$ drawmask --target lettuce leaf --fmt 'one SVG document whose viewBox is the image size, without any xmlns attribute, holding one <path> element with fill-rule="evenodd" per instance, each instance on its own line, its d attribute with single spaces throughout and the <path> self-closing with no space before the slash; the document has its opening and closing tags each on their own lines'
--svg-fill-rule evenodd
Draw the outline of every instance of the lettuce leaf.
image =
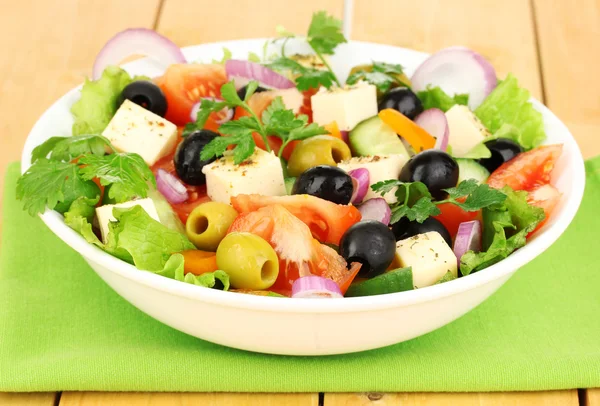
<svg viewBox="0 0 600 406">
<path fill-rule="evenodd" d="M 522 247 L 526 244 L 526 237 L 545 217 L 543 209 L 527 204 L 527 191 L 514 191 L 509 187 L 505 187 L 501 190 L 508 197 L 502 204 L 488 207 L 483 209 L 483 227 L 482 252 L 467 251 L 460 259 L 460 270 L 463 276 L 490 266 L 505 258 L 515 250 Z"/>
<path fill-rule="evenodd" d="M 469 94 L 457 94 L 452 97 L 445 93 L 441 88 L 436 86 L 437 87 L 429 87 L 425 90 L 417 93 L 417 97 L 421 100 L 424 110 L 432 108 L 437 108 L 445 112 L 455 105 L 457 104 L 464 105 L 468 104 Z"/>
<path fill-rule="evenodd" d="M 146 77 L 137 77 L 133 78 L 124 70 L 115 66 L 109 66 L 104 71 L 100 79 L 92 81 L 87 78 L 82 88 L 80 99 L 71 106 L 71 112 L 74 118 L 74 123 L 72 129 L 72 135 L 95 134 L 100 134 L 106 127 L 116 112 L 118 99 L 123 89 L 129 84 L 135 80 L 150 80 Z"/>
<path fill-rule="evenodd" d="M 516 141 L 528 150 L 540 145 L 546 137 L 541 113 L 534 109 L 533 105 L 529 103 L 530 93 L 525 89 L 519 87 L 517 79 L 510 73 L 506 79 L 501 82 L 474 112 L 491 133 L 497 137 L 510 138 Z"/>
<path fill-rule="evenodd" d="M 184 275 L 184 257 L 180 254 L 173 254 L 169 259 L 163 270 L 156 272 L 156 274 L 190 284 L 227 291 L 230 287 L 230 280 L 228 274 L 220 269 L 213 272 L 196 275 L 189 273 Z"/>
</svg>

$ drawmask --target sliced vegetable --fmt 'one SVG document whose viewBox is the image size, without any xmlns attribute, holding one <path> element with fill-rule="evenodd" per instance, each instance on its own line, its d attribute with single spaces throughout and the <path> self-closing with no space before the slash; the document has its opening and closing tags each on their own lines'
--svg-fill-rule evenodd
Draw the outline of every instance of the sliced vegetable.
<svg viewBox="0 0 600 406">
<path fill-rule="evenodd" d="M 197 250 L 189 250 L 181 252 L 184 258 L 184 270 L 185 274 L 190 273 L 195 275 L 199 275 L 216 271 L 218 269 L 216 259 L 216 253 Z"/>
<path fill-rule="evenodd" d="M 465 180 L 471 179 L 475 179 L 479 184 L 485 183 L 491 173 L 483 166 L 474 160 L 465 158 L 456 158 L 455 160 L 458 165 L 459 169 L 459 173 L 458 184 Z"/>
<path fill-rule="evenodd" d="M 359 206 L 359 210 L 362 216 L 362 220 L 375 220 L 380 222 L 388 226 L 390 221 L 391 215 L 391 210 L 388 204 L 384 198 L 374 198 L 366 201 L 366 202 Z"/>
<path fill-rule="evenodd" d="M 456 94 L 452 97 L 447 94 L 438 86 L 434 87 L 428 85 L 426 90 L 420 91 L 416 94 L 422 102 L 424 110 L 433 108 L 437 108 L 445 112 L 457 104 L 466 106 L 468 104 L 469 96 L 468 94 Z"/>
<path fill-rule="evenodd" d="M 458 264 L 460 267 L 460 259 L 467 251 L 480 252 L 481 248 L 481 225 L 479 221 L 475 220 L 474 221 L 464 222 L 460 224 L 455 240 L 453 250 L 458 260 Z"/>
<path fill-rule="evenodd" d="M 450 95 L 465 93 L 469 95 L 469 107 L 473 110 L 478 107 L 489 94 L 493 91 L 497 84 L 496 72 L 491 64 L 481 55 L 465 47 L 450 47 L 437 52 L 424 61 L 416 70 L 411 79 L 413 88 L 416 92 L 426 90 L 428 86 L 438 86 L 446 93 Z"/>
<path fill-rule="evenodd" d="M 212 118 L 214 119 L 217 124 L 222 124 L 233 119 L 235 111 L 236 110 L 226 107 L 218 113 L 211 113 Z M 201 101 L 207 99 L 217 101 L 222 101 L 221 99 L 217 99 L 213 97 L 204 97 L 195 104 L 192 108 L 190 115 L 190 119 L 192 122 L 196 121 L 198 113 L 200 109 Z"/>
<path fill-rule="evenodd" d="M 365 168 L 360 168 L 349 171 L 348 174 L 352 177 L 353 183 L 353 194 L 351 200 L 351 204 L 359 204 L 362 202 L 369 190 L 370 181 L 370 177 L 369 170 Z"/>
<path fill-rule="evenodd" d="M 157 188 L 170 203 L 181 203 L 187 200 L 189 196 L 186 188 L 180 180 L 171 174 L 166 171 L 162 169 L 158 169 L 156 173 L 156 178 Z"/>
<path fill-rule="evenodd" d="M 442 110 L 436 108 L 432 108 L 424 111 L 416 117 L 414 121 L 428 133 L 435 137 L 436 141 L 434 148 L 445 152 L 448 146 L 449 130 L 448 122 L 446 116 Z"/>
<path fill-rule="evenodd" d="M 529 204 L 544 209 L 545 217 L 538 225 L 528 236 L 530 236 L 545 224 L 545 223 L 550 217 L 556 206 L 559 202 L 562 195 L 555 187 L 549 184 L 537 186 L 528 192 L 527 201 Z"/>
<path fill-rule="evenodd" d="M 198 249 L 209 251 L 215 251 L 226 234 L 229 228 L 239 214 L 232 207 L 226 204 L 217 202 L 207 202 L 199 205 L 192 211 L 186 222 L 186 233 L 188 237 Z"/>
<path fill-rule="evenodd" d="M 173 64 L 186 63 L 186 60 L 179 47 L 167 38 L 150 29 L 142 28 L 135 28 L 123 31 L 117 34 L 106 43 L 97 56 L 93 68 L 93 78 L 96 79 L 100 78 L 105 68 L 110 65 L 117 65 L 126 58 L 133 55 L 145 55 L 155 60 L 165 67 Z"/>
<path fill-rule="evenodd" d="M 395 256 L 396 241 L 392 232 L 387 226 L 378 221 L 370 220 L 365 220 L 353 225 L 343 236 L 339 246 L 340 255 L 348 262 L 360 262 L 362 265 L 360 275 L 363 277 L 371 278 L 384 272 L 391 264 Z"/>
<path fill-rule="evenodd" d="M 295 147 L 290 157 L 288 164 L 288 171 L 291 176 L 299 176 L 305 171 L 316 166 L 325 165 L 336 166 L 338 163 L 351 157 L 351 151 L 347 144 L 341 140 L 330 135 L 318 135 L 302 141 Z"/>
<path fill-rule="evenodd" d="M 390 126 L 395 132 L 409 142 L 409 143 L 417 153 L 425 150 L 434 148 L 437 140 L 424 129 L 398 111 L 391 109 L 384 109 L 379 112 L 379 116 L 383 122 Z"/>
<path fill-rule="evenodd" d="M 323 165 L 319 165 L 304 171 L 297 179 L 292 189 L 292 195 L 302 195 L 304 194 L 314 196 L 337 204 L 344 205 L 349 204 L 353 195 L 353 184 L 351 176 L 343 170 L 335 166 Z"/>
<path fill-rule="evenodd" d="M 318 276 L 311 275 L 299 278 L 292 284 L 292 298 L 343 298 L 340 288 L 335 282 L 330 279 Z"/>
<path fill-rule="evenodd" d="M 239 87 L 246 85 L 248 81 L 255 80 L 267 87 L 279 89 L 295 88 L 295 84 L 286 77 L 258 63 L 248 61 L 231 59 L 225 62 L 225 69 L 229 79 L 235 79 Z"/>
<path fill-rule="evenodd" d="M 413 290 L 413 278 L 412 269 L 410 268 L 403 268 L 390 271 L 365 281 L 357 283 L 353 283 L 349 288 L 345 295 L 347 297 L 370 296 Z"/>
<path fill-rule="evenodd" d="M 409 159 L 409 154 L 405 146 L 402 141 L 390 126 L 383 122 L 380 117 L 376 115 L 359 123 L 355 127 L 348 135 L 348 141 L 355 156 L 366 156 L 387 155 L 394 154 L 403 155 Z"/>
</svg>

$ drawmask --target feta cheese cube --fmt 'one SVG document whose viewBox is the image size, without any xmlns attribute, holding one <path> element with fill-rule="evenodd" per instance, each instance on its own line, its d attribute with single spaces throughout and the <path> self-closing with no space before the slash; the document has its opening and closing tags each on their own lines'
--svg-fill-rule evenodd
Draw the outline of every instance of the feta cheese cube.
<svg viewBox="0 0 600 406">
<path fill-rule="evenodd" d="M 229 204 L 231 197 L 241 194 L 251 194 L 256 193 L 267 196 L 282 196 L 286 194 L 283 172 L 279 158 L 272 153 L 256 148 L 254 153 L 244 162 L 239 165 L 234 164 L 232 155 L 229 153 L 201 169 L 206 176 L 207 195 L 214 201 Z"/>
<path fill-rule="evenodd" d="M 177 140 L 178 135 L 176 126 L 172 123 L 134 103 L 129 100 L 125 100 L 101 135 L 109 139 L 115 148 L 121 152 L 138 153 L 150 167 L 162 157 L 171 152 Z"/>
<path fill-rule="evenodd" d="M 458 265 L 456 256 L 441 235 L 437 232 L 432 231 L 414 236 L 397 242 L 396 247 L 396 257 L 394 261 L 399 267 L 412 267 L 413 281 L 415 288 L 421 288 L 432 285 L 439 281 L 447 272 L 451 272 L 455 276 L 457 276 Z"/>
<path fill-rule="evenodd" d="M 474 147 L 478 144 L 484 141 L 486 137 L 490 135 L 488 131 L 478 118 L 471 111 L 467 106 L 459 105 L 455 105 L 445 113 L 449 128 L 449 140 L 448 144 L 451 146 L 453 156 L 458 157 L 463 157 Z"/>
<path fill-rule="evenodd" d="M 311 97 L 311 101 L 313 114 L 313 121 L 321 125 L 327 125 L 335 120 L 340 130 L 345 131 L 350 131 L 360 122 L 370 117 L 377 115 L 378 111 L 377 104 L 377 94 L 375 86 L 361 81 L 355 85 L 342 88 L 335 88 L 329 89 L 321 88 L 321 90 Z"/>
<path fill-rule="evenodd" d="M 143 199 L 135 200 L 113 205 L 104 205 L 96 208 L 96 214 L 101 232 L 102 238 L 105 243 L 109 232 L 109 222 L 117 221 L 113 215 L 113 208 L 129 208 L 138 205 L 144 209 L 148 215 L 157 221 L 160 221 L 156 208 L 151 198 L 145 198 Z"/>
<path fill-rule="evenodd" d="M 372 156 L 360 157 L 354 157 L 348 160 L 339 163 L 337 166 L 347 172 L 359 168 L 365 168 L 369 171 L 370 179 L 369 190 L 365 196 L 365 200 L 378 197 L 383 197 L 378 193 L 374 192 L 370 187 L 374 184 L 383 181 L 393 179 L 398 179 L 402 169 L 408 160 L 404 155 L 395 154 L 393 155 Z M 383 196 L 386 201 L 391 204 L 397 201 L 395 194 L 395 188 Z"/>
</svg>

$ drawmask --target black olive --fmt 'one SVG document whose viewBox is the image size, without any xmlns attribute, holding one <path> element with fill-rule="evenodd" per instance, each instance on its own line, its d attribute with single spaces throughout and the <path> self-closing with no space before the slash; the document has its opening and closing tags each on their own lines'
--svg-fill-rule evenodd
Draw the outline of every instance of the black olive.
<svg viewBox="0 0 600 406">
<path fill-rule="evenodd" d="M 396 240 L 397 241 L 409 238 L 416 235 L 434 231 L 439 233 L 450 247 L 452 247 L 452 242 L 451 235 L 443 224 L 435 218 L 431 217 L 427 218 L 423 223 L 419 223 L 416 221 L 409 221 L 405 216 L 399 221 L 391 225 L 391 228 Z"/>
<path fill-rule="evenodd" d="M 441 200 L 445 198 L 448 194 L 442 190 L 456 186 L 458 181 L 459 171 L 458 165 L 454 159 L 448 154 L 442 151 L 436 150 L 426 150 L 414 156 L 406 163 L 401 172 L 399 180 L 403 182 L 422 182 L 427 186 L 432 196 L 436 199 Z"/>
<path fill-rule="evenodd" d="M 200 130 L 194 132 L 186 137 L 178 146 L 174 156 L 174 163 L 177 174 L 182 181 L 189 185 L 202 185 L 206 183 L 205 175 L 202 172 L 202 168 L 213 161 L 217 158 L 212 158 L 208 160 L 201 160 L 200 155 L 203 148 L 211 141 L 220 136 L 216 133 L 209 130 Z"/>
<path fill-rule="evenodd" d="M 238 97 L 240 97 L 240 99 L 244 100 L 246 95 L 247 90 L 247 86 L 248 85 L 244 86 L 237 91 Z M 267 91 L 270 89 L 263 88 L 265 87 L 258 86 L 254 93 L 258 93 Z"/>
<path fill-rule="evenodd" d="M 118 99 L 117 106 L 118 108 L 126 98 L 127 99 L 162 117 L 164 117 L 167 110 L 167 100 L 162 90 L 152 82 L 144 80 L 134 81 L 125 87 Z"/>
<path fill-rule="evenodd" d="M 321 165 L 309 169 L 303 172 L 296 180 L 292 189 L 292 194 L 306 194 L 314 196 L 339 204 L 345 205 L 350 203 L 353 191 L 353 185 L 351 176 L 341 169 L 333 166 Z"/>
<path fill-rule="evenodd" d="M 523 152 L 523 148 L 517 143 L 509 139 L 499 138 L 498 139 L 490 140 L 484 143 L 492 153 L 491 158 L 480 159 L 479 163 L 487 169 L 491 173 L 504 163 L 512 159 Z"/>
<path fill-rule="evenodd" d="M 412 120 L 421 113 L 422 113 L 424 109 L 420 100 L 412 90 L 406 87 L 396 87 L 384 94 L 378 106 L 379 111 L 390 108 L 398 111 Z"/>
<path fill-rule="evenodd" d="M 370 278 L 382 274 L 391 264 L 395 256 L 396 241 L 392 232 L 388 227 L 379 221 L 371 220 L 365 220 L 357 223 L 350 227 L 344 234 L 340 242 L 340 253 L 348 263 L 355 262 L 359 262 L 362 264 L 359 276 Z"/>
</svg>

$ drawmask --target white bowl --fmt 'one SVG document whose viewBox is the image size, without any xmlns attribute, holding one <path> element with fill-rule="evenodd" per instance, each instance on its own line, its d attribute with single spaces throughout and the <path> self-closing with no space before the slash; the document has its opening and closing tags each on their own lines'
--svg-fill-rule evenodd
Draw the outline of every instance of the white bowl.
<svg viewBox="0 0 600 406">
<path fill-rule="evenodd" d="M 139 309 L 165 324 L 199 338 L 235 348 L 266 353 L 296 355 L 321 355 L 347 353 L 378 348 L 411 339 L 441 327 L 471 310 L 497 290 L 517 270 L 547 249 L 565 230 L 575 215 L 583 195 L 585 174 L 582 156 L 575 141 L 564 124 L 540 102 L 533 100 L 534 107 L 543 114 L 548 143 L 562 143 L 565 148 L 554 172 L 553 184 L 563 193 L 563 199 L 548 222 L 527 245 L 504 260 L 480 272 L 443 284 L 412 291 L 378 296 L 321 300 L 271 298 L 225 292 L 194 286 L 139 270 L 89 244 L 78 234 L 65 225 L 61 215 L 53 211 L 47 211 L 40 217 L 54 233 L 83 256 L 93 269 L 119 294 Z M 373 60 L 400 63 L 411 73 L 428 55 L 416 51 L 383 45 L 353 41 L 340 47 L 330 62 L 337 74 L 344 79 L 352 66 Z M 59 134 L 69 135 L 72 122 L 69 107 L 78 97 L 78 88 L 69 92 L 50 107 L 35 124 L 26 142 L 22 156 L 22 171 L 30 167 L 30 155 L 33 148 L 50 137 Z M 246 58 L 249 50 L 261 54 L 264 38 L 208 44 L 186 48 L 184 52 L 189 60 L 209 61 L 222 56 L 222 47 L 228 47 L 236 58 Z M 125 66 L 131 73 L 155 76 L 161 74 L 161 68 L 144 58 Z M 303 44 L 292 44 L 292 51 L 302 51 Z"/>
</svg>

